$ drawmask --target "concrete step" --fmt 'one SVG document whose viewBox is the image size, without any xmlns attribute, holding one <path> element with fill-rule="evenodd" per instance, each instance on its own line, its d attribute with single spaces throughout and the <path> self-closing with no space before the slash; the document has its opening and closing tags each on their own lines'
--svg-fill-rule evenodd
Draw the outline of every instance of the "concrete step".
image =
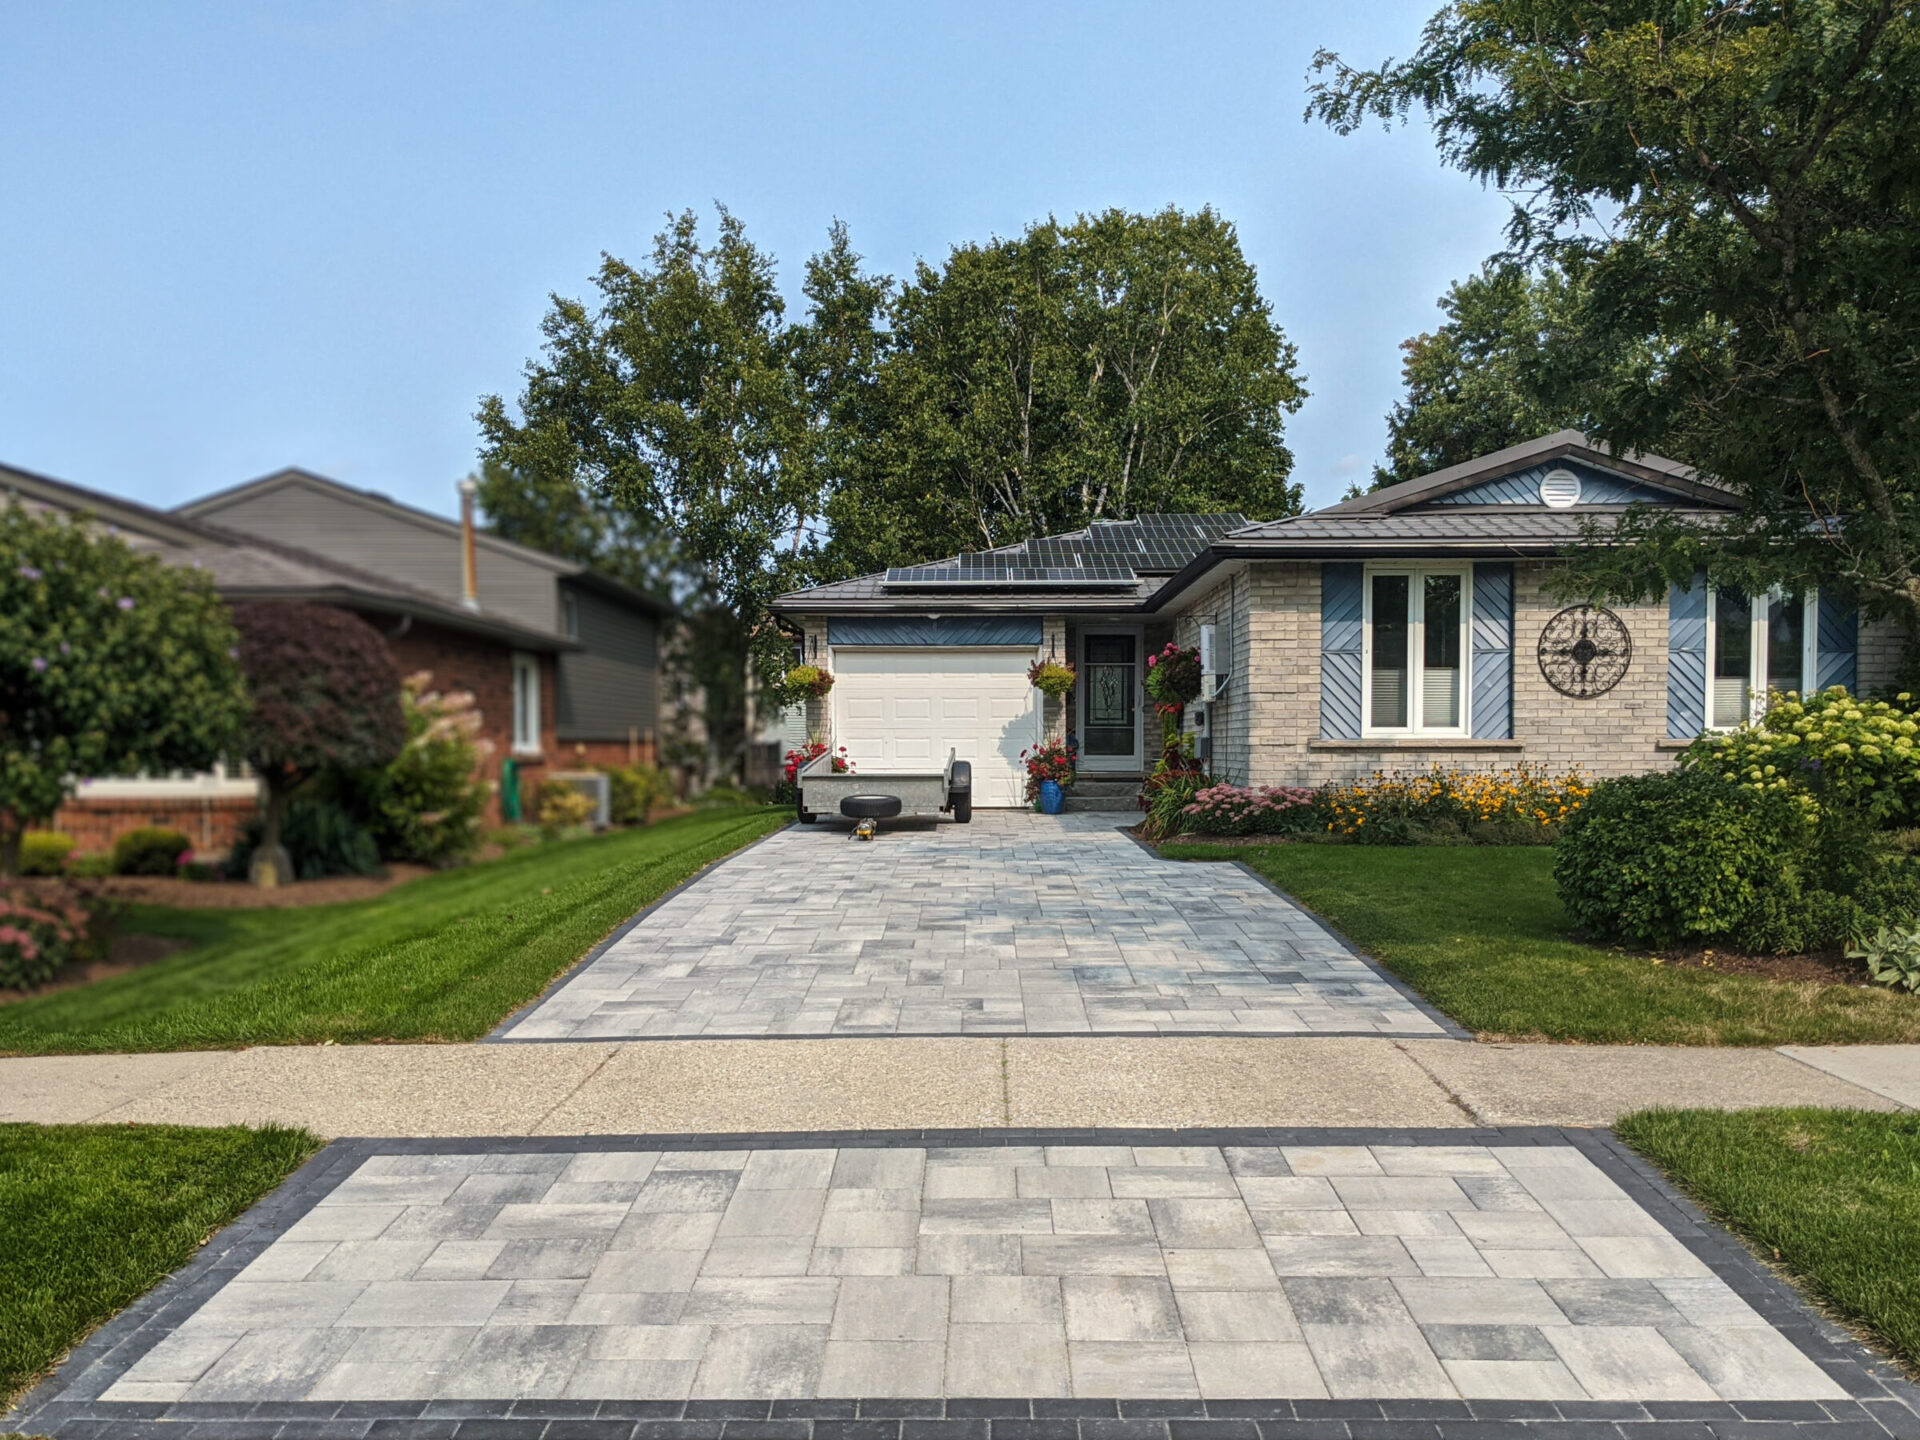
<svg viewBox="0 0 1920 1440">
<path fill-rule="evenodd" d="M 1069 813 L 1116 813 L 1137 812 L 1137 805 L 1133 795 L 1097 795 L 1091 796 L 1079 794 L 1076 788 L 1069 791 L 1064 803 L 1064 810 Z"/>
</svg>

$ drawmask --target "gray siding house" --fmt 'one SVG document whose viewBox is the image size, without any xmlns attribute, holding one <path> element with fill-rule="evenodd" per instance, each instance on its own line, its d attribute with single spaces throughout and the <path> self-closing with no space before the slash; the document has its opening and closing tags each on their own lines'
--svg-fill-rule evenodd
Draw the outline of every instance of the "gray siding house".
<svg viewBox="0 0 1920 1440">
<path fill-rule="evenodd" d="M 367 571 L 402 577 L 412 586 L 459 604 L 472 600 L 487 611 L 564 642 L 550 686 L 540 686 L 537 670 L 520 676 L 514 704 L 517 716 L 530 702 L 534 718 L 520 729 L 537 738 L 522 749 L 542 750 L 546 731 L 566 758 L 608 763 L 656 755 L 661 627 L 670 606 L 576 563 L 481 531 L 474 533 L 476 595 L 466 596 L 460 523 L 299 469 L 289 469 L 179 506 L 176 513 L 239 533 L 292 545 Z"/>
<path fill-rule="evenodd" d="M 1708 520 L 1734 503 L 1726 491 L 1683 465 L 1651 454 L 1612 455 L 1576 431 L 1563 431 L 1292 519 L 1250 525 L 1234 515 L 1152 516 L 789 593 L 776 608 L 801 633 L 804 655 L 837 675 L 830 695 L 810 707 L 809 725 L 875 768 L 955 751 L 974 764 L 976 804 L 1021 802 L 1021 751 L 1045 738 L 1072 737 L 1083 774 L 1138 775 L 1157 758 L 1157 722 L 1141 687 L 1148 657 L 1170 640 L 1201 649 L 1207 693 L 1186 718 L 1214 772 L 1239 783 L 1305 785 L 1427 765 L 1496 769 L 1522 762 L 1602 776 L 1662 767 L 1703 732 L 1742 724 L 1770 692 L 1842 685 L 1864 693 L 1891 685 L 1903 638 L 1890 624 L 1862 625 L 1849 602 L 1809 591 L 1752 595 L 1708 587 L 1703 574 L 1657 603 L 1603 607 L 1561 604 L 1547 590 L 1558 556 L 1637 505 Z M 1024 680 L 1028 665 L 1049 655 L 1073 662 L 1079 683 L 1064 702 L 1043 702 Z"/>
</svg>

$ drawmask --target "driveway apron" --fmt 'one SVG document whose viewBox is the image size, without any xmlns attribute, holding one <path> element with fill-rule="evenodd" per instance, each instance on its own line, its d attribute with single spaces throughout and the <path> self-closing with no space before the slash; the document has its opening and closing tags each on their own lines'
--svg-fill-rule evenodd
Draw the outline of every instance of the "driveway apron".
<svg viewBox="0 0 1920 1440">
<path fill-rule="evenodd" d="M 1312 918 L 1239 866 L 1162 860 L 1119 830 L 1110 815 L 1043 817 L 1025 812 L 981 812 L 967 826 L 946 823 L 888 830 L 872 843 L 854 840 L 843 826 L 793 827 L 713 869 L 662 903 L 500 1034 L 506 1040 L 997 1034 L 1370 1034 L 1438 1037 L 1448 1028 Z"/>
</svg>

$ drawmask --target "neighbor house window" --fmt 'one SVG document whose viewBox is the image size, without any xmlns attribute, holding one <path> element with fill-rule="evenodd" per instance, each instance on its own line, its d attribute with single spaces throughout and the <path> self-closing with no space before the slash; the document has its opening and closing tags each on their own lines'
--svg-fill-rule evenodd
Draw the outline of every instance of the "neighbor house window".
<svg viewBox="0 0 1920 1440">
<path fill-rule="evenodd" d="M 1709 592 L 1708 671 L 1710 677 L 1708 728 L 1734 729 L 1758 714 L 1769 692 L 1805 691 L 1811 687 L 1815 664 L 1811 646 L 1815 595 L 1778 589 L 1758 597 L 1722 587 Z"/>
<path fill-rule="evenodd" d="M 577 597 L 571 592 L 563 591 L 561 597 L 563 632 L 567 638 L 577 640 L 579 636 L 579 618 Z"/>
<path fill-rule="evenodd" d="M 1369 733 L 1464 734 L 1466 721 L 1469 585 L 1466 569 L 1382 568 L 1368 572 L 1365 612 L 1366 729 Z"/>
<path fill-rule="evenodd" d="M 540 711 L 540 666 L 536 656 L 516 653 L 513 657 L 513 716 L 512 749 L 518 753 L 537 753 L 540 749 L 541 722 Z"/>
</svg>

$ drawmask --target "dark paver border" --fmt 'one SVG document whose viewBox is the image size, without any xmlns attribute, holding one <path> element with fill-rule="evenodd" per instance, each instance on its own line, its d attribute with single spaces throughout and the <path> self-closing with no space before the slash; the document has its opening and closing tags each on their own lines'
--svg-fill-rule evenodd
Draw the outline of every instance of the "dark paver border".
<svg viewBox="0 0 1920 1440">
<path fill-rule="evenodd" d="M 337 1140 L 215 1238 L 199 1256 L 89 1337 L 0 1426 L 70 1440 L 1853 1440 L 1920 1440 L 1920 1391 L 1895 1364 L 1813 1310 L 1746 1247 L 1711 1220 L 1609 1131 L 1534 1127 L 1416 1128 L 1217 1127 L 1213 1128 L 1024 1128 Z M 715 1150 L 924 1146 L 1017 1146 L 1034 1144 L 1245 1145 L 1573 1146 L 1853 1398 L 1837 1401 L 1193 1400 L 1015 1398 L 621 1401 L 593 1400 L 131 1403 L 97 1399 L 132 1365 L 370 1156 L 475 1152 L 560 1154 L 623 1149 Z"/>
<path fill-rule="evenodd" d="M 537 997 L 514 1011 L 478 1043 L 547 1044 L 632 1044 L 706 1042 L 923 1038 L 1178 1038 L 1190 1035 L 1214 1039 L 1335 1038 L 1370 1038 L 1394 1040 L 1475 1039 L 1475 1033 L 1462 1027 L 1373 957 L 1358 949 L 1325 918 L 1243 862 L 1193 862 L 1170 860 L 1124 825 L 1113 828 L 1157 860 L 1167 864 L 1230 863 L 1309 919 L 1343 950 L 1440 1028 L 1440 1033 L 1366 1029 L 1195 1030 L 1191 1031 L 1006 1029 L 829 1031 L 773 1034 L 630 1035 L 622 1034 L 516 1037 L 509 1032 L 647 918 L 655 910 L 714 871 L 778 835 L 802 828 L 796 822 L 772 831 L 704 868 L 634 915 L 567 970 L 550 982 Z"/>
</svg>

